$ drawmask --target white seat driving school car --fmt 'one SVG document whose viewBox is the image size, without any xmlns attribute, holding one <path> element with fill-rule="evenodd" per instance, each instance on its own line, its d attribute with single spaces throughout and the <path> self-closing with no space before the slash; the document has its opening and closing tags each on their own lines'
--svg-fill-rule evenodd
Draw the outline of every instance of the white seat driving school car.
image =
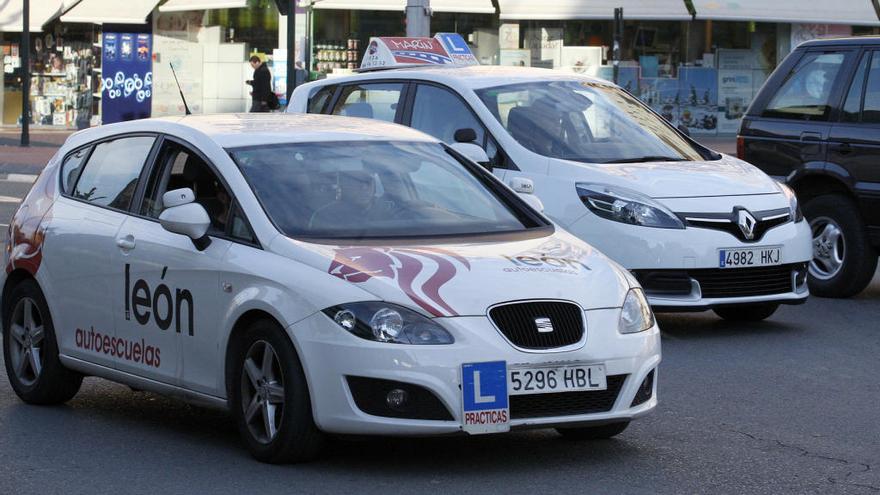
<svg viewBox="0 0 880 495">
<path fill-rule="evenodd" d="M 807 300 L 807 263 L 811 258 L 811 236 L 792 191 L 746 162 L 713 152 L 690 139 L 634 97 L 613 84 L 586 76 L 536 68 L 485 66 L 426 65 L 397 68 L 391 63 L 351 76 L 336 77 L 303 85 L 295 89 L 288 111 L 356 116 L 401 123 L 427 133 L 445 142 L 470 141 L 483 147 L 492 172 L 517 190 L 516 178 L 527 178 L 546 208 L 545 213 L 562 227 L 600 250 L 636 274 L 655 310 L 674 311 L 715 310 L 722 318 L 757 321 L 770 316 L 780 304 L 798 304 Z"/>
<path fill-rule="evenodd" d="M 0 278 L 5 366 L 14 391 L 27 403 L 48 404 L 69 400 L 78 392 L 83 376 L 96 376 L 232 411 L 248 449 L 261 461 L 303 461 L 317 454 L 324 434 L 426 435 L 503 432 L 513 428 L 554 428 L 573 438 L 608 438 L 654 408 L 661 339 L 653 315 L 636 280 L 599 252 L 551 223 L 517 194 L 463 155 L 469 145 L 449 146 L 410 128 L 358 119 L 322 116 L 253 114 L 169 118 L 103 126 L 73 134 L 44 169 L 10 223 L 4 273 Z"/>
</svg>

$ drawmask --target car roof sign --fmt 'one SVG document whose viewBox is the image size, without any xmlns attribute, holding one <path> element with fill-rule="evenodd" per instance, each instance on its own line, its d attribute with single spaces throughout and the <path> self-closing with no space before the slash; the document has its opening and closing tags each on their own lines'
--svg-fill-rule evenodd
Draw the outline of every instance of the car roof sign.
<svg viewBox="0 0 880 495">
<path fill-rule="evenodd" d="M 360 69 L 371 69 L 385 67 L 396 67 L 418 65 L 450 65 L 454 64 L 471 65 L 478 63 L 462 37 L 456 34 L 443 33 L 434 38 L 422 37 L 372 37 L 366 51 Z"/>
</svg>

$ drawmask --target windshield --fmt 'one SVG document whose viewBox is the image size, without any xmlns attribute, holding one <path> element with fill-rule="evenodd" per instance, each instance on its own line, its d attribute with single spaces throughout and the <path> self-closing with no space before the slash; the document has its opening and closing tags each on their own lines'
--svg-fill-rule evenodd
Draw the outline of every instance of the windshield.
<svg viewBox="0 0 880 495">
<path fill-rule="evenodd" d="M 706 158 L 665 121 L 623 90 L 606 84 L 583 81 L 545 81 L 534 83 L 515 84 L 476 90 L 478 96 L 506 129 L 522 146 L 544 156 L 593 163 L 618 163 L 652 161 L 704 160 Z"/>
<path fill-rule="evenodd" d="M 230 151 L 270 218 L 283 233 L 291 237 L 310 237 L 328 239 L 348 239 L 458 235 L 512 232 L 543 225 L 535 216 L 520 210 L 510 201 L 501 197 L 482 179 L 453 157 L 439 143 L 379 142 L 323 142 L 261 146 L 236 149 Z"/>
</svg>

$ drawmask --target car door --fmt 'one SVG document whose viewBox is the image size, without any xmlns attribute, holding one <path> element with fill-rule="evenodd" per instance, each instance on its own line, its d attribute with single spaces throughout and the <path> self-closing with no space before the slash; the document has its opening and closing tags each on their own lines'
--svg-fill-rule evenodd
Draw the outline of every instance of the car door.
<svg viewBox="0 0 880 495">
<path fill-rule="evenodd" d="M 768 83 L 768 89 L 772 81 L 777 89 L 770 94 L 761 94 L 740 130 L 744 138 L 744 158 L 772 176 L 782 179 L 800 168 L 822 168 L 825 160 L 832 116 L 843 91 L 848 70 L 856 54 L 856 50 L 849 49 L 827 48 L 806 51 L 779 81 L 773 77 Z"/>
<path fill-rule="evenodd" d="M 850 83 L 838 121 L 832 127 L 829 141 L 828 162 L 829 172 L 840 177 L 852 186 L 856 193 L 867 224 L 871 226 L 880 226 L 880 50 L 869 50 L 861 55 L 858 67 Z"/>
<path fill-rule="evenodd" d="M 490 161 L 487 165 L 495 175 L 503 179 L 508 170 L 515 168 L 509 158 L 499 146 L 497 142 L 465 100 L 448 88 L 440 85 L 423 82 L 415 85 L 414 89 L 410 94 L 410 99 L 402 119 L 403 124 L 426 133 L 449 144 L 456 142 L 455 133 L 462 128 L 475 130 L 476 138 L 473 142 L 484 148 Z"/>
<path fill-rule="evenodd" d="M 53 206 L 49 240 L 46 244 L 43 262 L 51 276 L 51 285 L 47 290 L 53 305 L 53 316 L 61 352 L 66 355 L 109 367 L 115 367 L 118 350 L 115 327 L 115 307 L 111 302 L 119 298 L 121 285 L 113 261 L 117 249 L 117 233 L 124 222 L 145 164 L 152 152 L 156 137 L 151 135 L 131 135 L 109 139 L 76 151 L 66 157 L 61 170 L 62 193 Z"/>
<path fill-rule="evenodd" d="M 145 183 L 142 199 L 135 206 L 134 214 L 125 219 L 116 238 L 120 245 L 115 257 L 116 276 L 123 298 L 116 298 L 118 319 L 116 336 L 134 350 L 126 353 L 118 360 L 120 369 L 166 383 L 204 392 L 214 392 L 216 387 L 216 345 L 222 309 L 218 307 L 221 262 L 230 244 L 225 235 L 227 218 L 232 207 L 233 199 L 226 186 L 203 156 L 190 146 L 166 136 L 162 141 L 153 166 Z M 203 250 L 198 250 L 189 237 L 165 230 L 157 220 L 163 209 L 161 197 L 167 191 L 187 187 L 195 192 L 195 202 L 202 204 L 212 220 L 208 233 L 212 242 Z"/>
</svg>

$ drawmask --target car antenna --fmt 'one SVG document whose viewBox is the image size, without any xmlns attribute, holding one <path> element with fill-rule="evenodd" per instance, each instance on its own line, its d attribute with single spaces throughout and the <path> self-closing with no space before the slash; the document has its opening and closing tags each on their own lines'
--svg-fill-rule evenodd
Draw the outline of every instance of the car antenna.
<svg viewBox="0 0 880 495">
<path fill-rule="evenodd" d="M 176 73 L 174 69 L 173 64 L 169 63 L 173 75 L 176 83 L 179 90 L 180 95 L 184 105 L 185 111 L 185 115 L 193 115 L 189 108 L 186 101 L 184 94 L 177 78 Z"/>
</svg>

